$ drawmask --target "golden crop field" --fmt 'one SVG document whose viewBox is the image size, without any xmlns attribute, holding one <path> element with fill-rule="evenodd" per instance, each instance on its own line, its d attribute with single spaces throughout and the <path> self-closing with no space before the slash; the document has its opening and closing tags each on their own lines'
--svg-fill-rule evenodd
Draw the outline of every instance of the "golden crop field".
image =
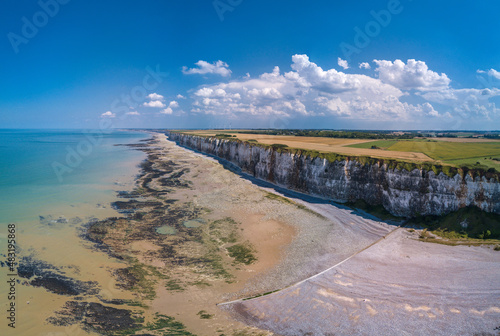
<svg viewBox="0 0 500 336">
<path fill-rule="evenodd" d="M 331 152 L 345 155 L 364 156 L 383 158 L 401 159 L 413 161 L 434 161 L 424 153 L 412 152 L 388 151 L 381 149 L 359 148 L 347 147 L 345 146 L 371 142 L 374 140 L 360 139 L 326 138 L 320 137 L 308 137 L 256 134 L 252 134 L 238 133 L 236 130 L 230 131 L 193 130 L 195 131 L 181 131 L 185 133 L 209 136 L 214 136 L 221 133 L 235 135 L 238 139 L 245 140 L 256 140 L 260 143 L 269 145 L 274 144 L 283 144 L 289 147 L 310 150 L 315 150 L 321 152 Z"/>
</svg>

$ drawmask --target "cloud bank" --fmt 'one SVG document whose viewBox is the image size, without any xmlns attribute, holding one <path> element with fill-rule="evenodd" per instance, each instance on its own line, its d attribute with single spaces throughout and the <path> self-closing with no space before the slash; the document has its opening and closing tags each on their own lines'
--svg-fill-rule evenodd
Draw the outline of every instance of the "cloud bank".
<svg viewBox="0 0 500 336">
<path fill-rule="evenodd" d="M 373 60 L 373 77 L 362 74 L 349 74 L 333 69 L 324 69 L 311 61 L 307 55 L 293 55 L 290 72 L 282 72 L 279 67 L 275 67 L 272 72 L 262 74 L 255 78 L 247 77 L 216 84 L 201 86 L 192 92 L 192 113 L 220 116 L 231 119 L 256 118 L 264 119 L 274 115 L 284 118 L 327 116 L 346 119 L 381 122 L 385 121 L 398 122 L 428 121 L 433 122 L 440 120 L 445 124 L 450 122 L 450 118 L 467 118 L 473 115 L 489 119 L 497 117 L 500 111 L 490 99 L 500 95 L 499 89 L 455 89 L 451 87 L 451 81 L 446 74 L 431 70 L 425 62 L 410 59 L 405 62 L 401 60 Z M 359 69 L 372 69 L 370 63 L 364 62 L 359 65 Z M 349 68 L 347 63 L 338 57 L 338 64 L 345 69 Z M 497 74 L 490 70 L 491 76 Z"/>
<path fill-rule="evenodd" d="M 271 71 L 255 76 L 246 75 L 235 79 L 228 79 L 232 72 L 226 62 L 219 61 L 212 63 L 199 61 L 196 68 L 189 69 L 184 67 L 183 74 L 214 74 L 224 77 L 221 82 L 199 86 L 170 98 L 170 102 L 165 103 L 165 96 L 157 93 L 149 94 L 142 106 L 161 109 L 158 114 L 172 116 L 186 116 L 198 119 L 202 116 L 246 125 L 250 122 L 261 127 L 271 127 L 269 120 L 321 120 L 327 120 L 328 124 L 311 122 L 317 127 L 336 128 L 334 121 L 352 121 L 352 126 L 362 123 L 368 127 L 408 125 L 415 128 L 435 128 L 435 124 L 448 129 L 468 128 L 471 121 L 490 122 L 498 119 L 500 112 L 494 101 L 500 96 L 500 89 L 493 86 L 480 88 L 453 88 L 451 79 L 445 74 L 433 70 L 423 61 L 413 59 L 403 60 L 377 60 L 359 63 L 358 68 L 351 68 L 348 73 L 334 69 L 325 69 L 310 60 L 309 55 L 297 54 L 292 57 L 289 71 L 282 71 L 277 65 Z M 476 71 L 482 76 L 487 75 L 491 78 L 500 78 L 500 72 L 492 69 Z M 345 70 L 349 68 L 348 62 L 338 57 L 337 64 Z M 108 111 L 101 117 L 113 118 L 115 114 Z M 181 109 L 178 101 L 182 101 L 185 112 Z"/>
</svg>

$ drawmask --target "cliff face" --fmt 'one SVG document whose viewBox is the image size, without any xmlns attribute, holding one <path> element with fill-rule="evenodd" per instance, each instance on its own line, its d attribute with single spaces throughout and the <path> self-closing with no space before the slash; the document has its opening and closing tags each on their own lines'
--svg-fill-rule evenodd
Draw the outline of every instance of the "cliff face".
<svg viewBox="0 0 500 336">
<path fill-rule="evenodd" d="M 287 153 L 281 153 L 273 149 L 268 149 L 240 142 L 175 133 L 169 133 L 169 138 L 183 146 L 222 158 L 238 166 L 244 171 L 256 177 L 289 189 L 342 202 L 361 199 L 373 205 L 381 204 L 391 213 L 398 216 L 411 217 L 418 215 L 439 215 L 457 210 L 462 207 L 474 205 L 488 212 L 500 213 L 500 184 L 493 179 L 489 180 L 485 177 L 477 177 L 473 179 L 470 175 L 450 177 L 442 173 L 436 174 L 432 171 L 428 171 L 416 169 L 412 171 L 393 169 L 388 168 L 387 164 L 365 164 L 350 160 L 330 162 L 325 159 Z"/>
</svg>

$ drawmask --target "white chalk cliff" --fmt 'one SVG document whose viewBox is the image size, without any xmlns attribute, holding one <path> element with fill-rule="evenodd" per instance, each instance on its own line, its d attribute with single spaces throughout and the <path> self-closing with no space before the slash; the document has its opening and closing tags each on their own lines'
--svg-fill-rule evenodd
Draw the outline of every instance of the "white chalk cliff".
<svg viewBox="0 0 500 336">
<path fill-rule="evenodd" d="M 386 163 L 364 164 L 358 161 L 346 159 L 332 162 L 322 158 L 283 152 L 270 148 L 266 148 L 239 141 L 212 138 L 168 132 L 169 138 L 181 145 L 204 153 L 213 155 L 229 161 L 255 177 L 289 189 L 342 202 L 348 201 L 363 200 L 372 205 L 383 205 L 385 209 L 397 216 L 412 217 L 419 215 L 439 215 L 455 211 L 462 207 L 474 205 L 488 212 L 500 213 L 500 183 L 494 178 L 455 174 L 452 178 L 440 172 L 437 176 L 432 170 L 415 169 L 411 171 L 404 169 L 391 169 Z"/>
</svg>

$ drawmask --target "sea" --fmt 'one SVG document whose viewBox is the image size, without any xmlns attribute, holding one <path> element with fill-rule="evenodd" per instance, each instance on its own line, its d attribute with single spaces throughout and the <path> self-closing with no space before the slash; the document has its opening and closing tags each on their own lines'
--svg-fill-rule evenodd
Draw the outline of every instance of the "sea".
<svg viewBox="0 0 500 336">
<path fill-rule="evenodd" d="M 117 192 L 133 190 L 135 178 L 140 172 L 139 164 L 146 158 L 144 153 L 124 145 L 137 143 L 151 137 L 149 133 L 126 130 L 22 130 L 0 129 L 0 256 L 2 263 L 0 270 L 0 300 L 2 307 L 0 314 L 0 335 L 69 335 L 80 334 L 78 330 L 54 326 L 47 322 L 55 311 L 63 306 L 68 297 L 51 293 L 40 287 L 29 286 L 9 268 L 9 257 L 15 257 L 17 262 L 23 257 L 29 256 L 45 263 L 64 270 L 67 275 L 83 281 L 97 281 L 102 293 L 111 297 L 122 293 L 115 293 L 116 286 L 110 276 L 110 269 L 120 266 L 118 261 L 114 260 L 104 253 L 96 250 L 81 238 L 80 233 L 86 222 L 95 218 L 99 219 L 120 215 L 110 204 L 118 199 Z M 10 310 L 13 304 L 15 308 L 14 319 Z M 10 324 L 12 320 L 15 324 L 15 330 Z M 16 282 L 9 282 L 13 277 Z"/>
</svg>

